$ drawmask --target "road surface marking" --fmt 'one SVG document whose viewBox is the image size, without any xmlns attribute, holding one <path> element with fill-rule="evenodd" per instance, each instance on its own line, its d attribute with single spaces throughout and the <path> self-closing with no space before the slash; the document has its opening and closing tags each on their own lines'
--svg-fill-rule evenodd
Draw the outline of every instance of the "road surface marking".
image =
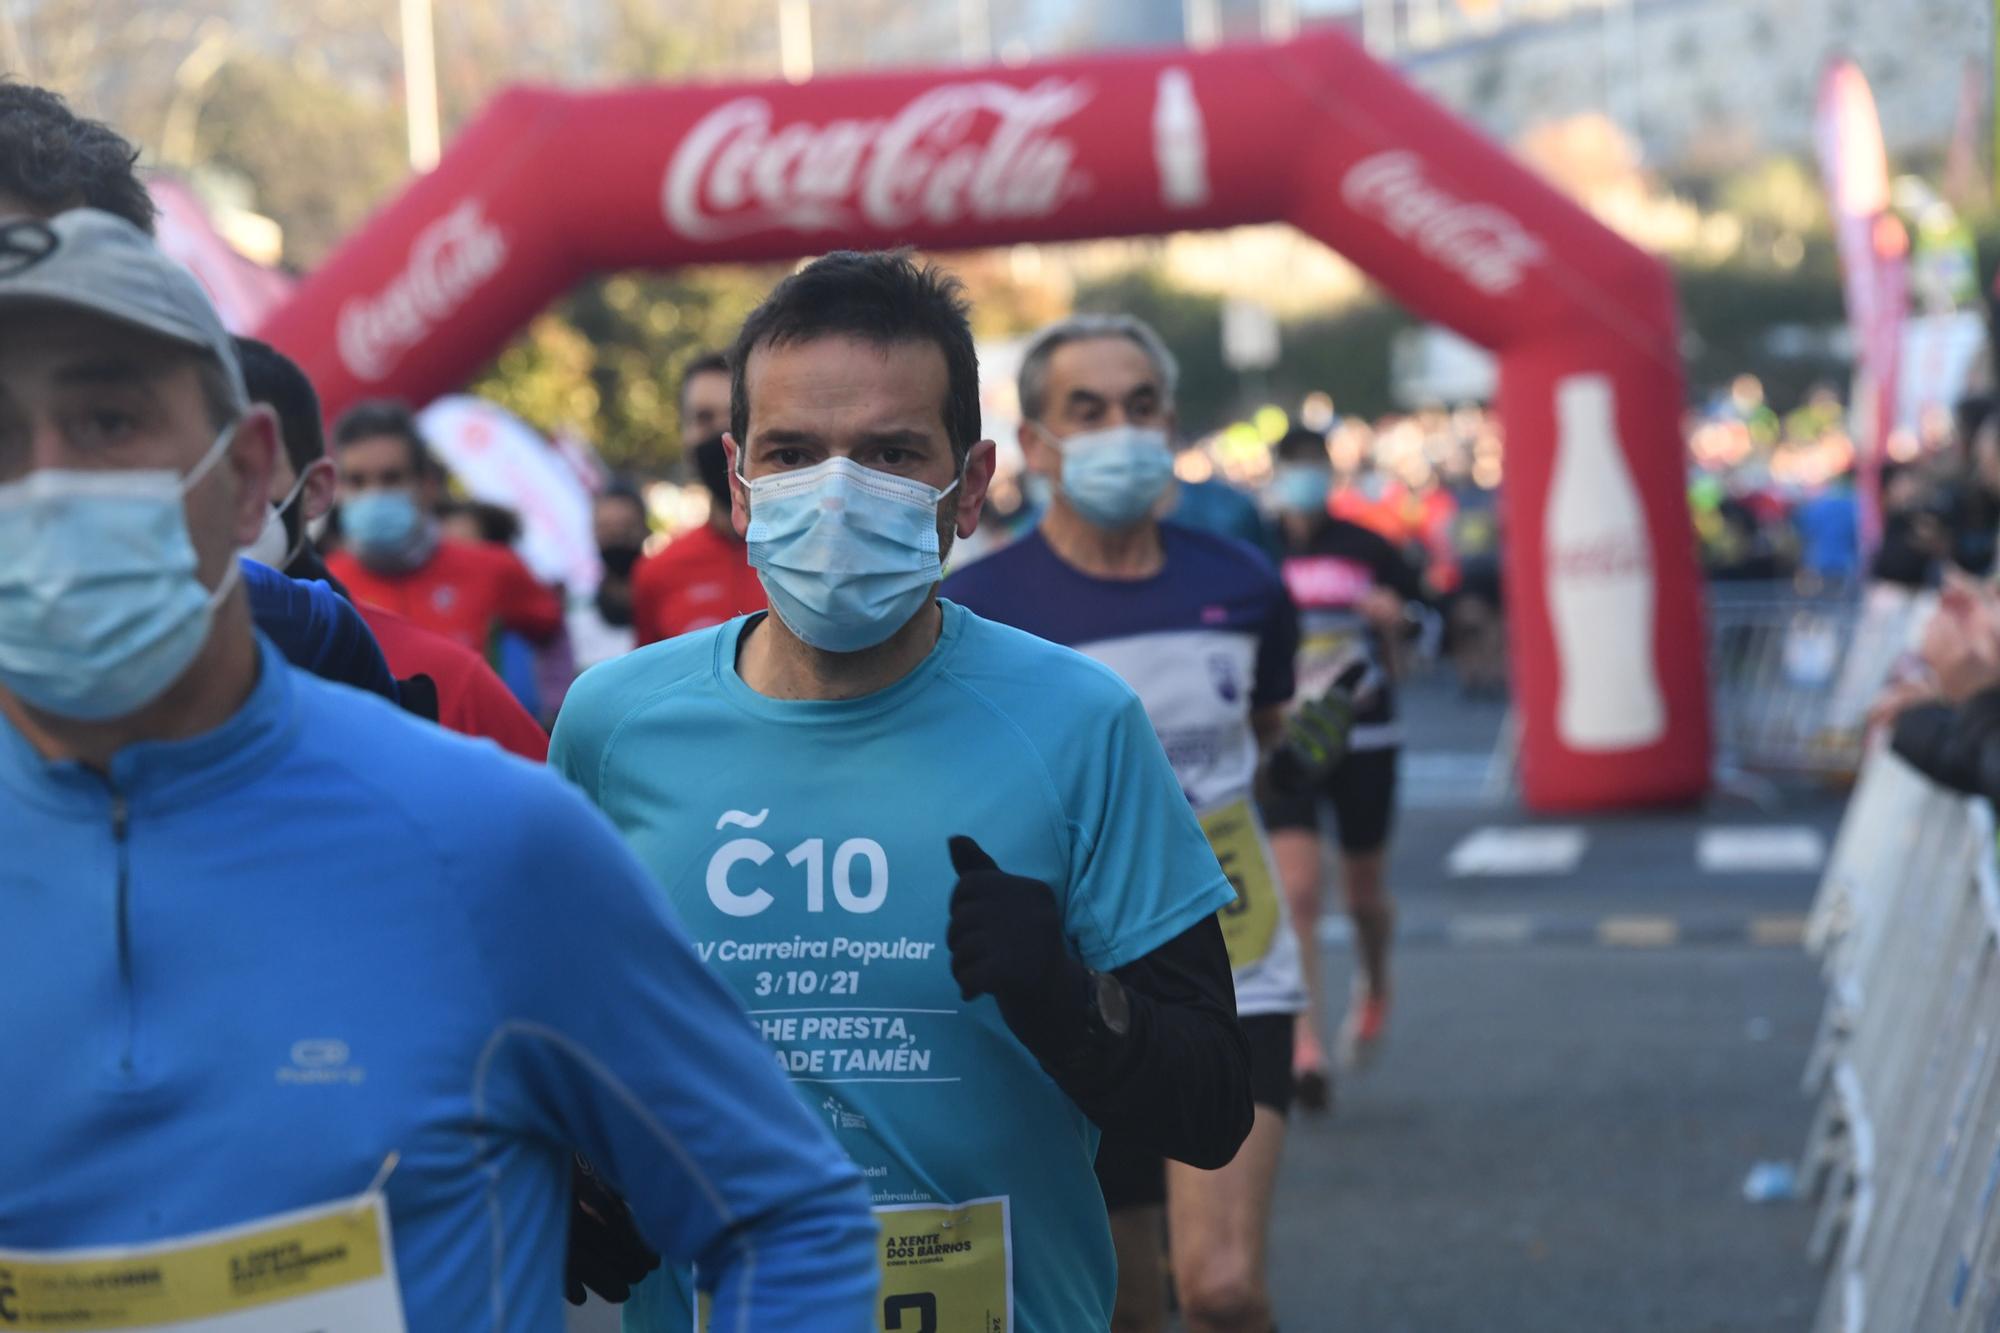
<svg viewBox="0 0 2000 1333">
<path fill-rule="evenodd" d="M 1823 835 L 1812 827 L 1775 825 L 1759 827 L 1723 827 L 1703 829 L 1697 845 L 1697 860 L 1700 870 L 1711 873 L 1810 873 L 1822 868 L 1826 852 Z"/>
<path fill-rule="evenodd" d="M 1597 931 L 1599 944 L 1608 947 L 1635 948 L 1654 948 L 1671 947 L 1678 942 L 1679 930 L 1678 923 L 1672 917 L 1631 915 L 1605 917 L 1598 922 Z"/>
<path fill-rule="evenodd" d="M 1447 859 L 1447 872 L 1454 877 L 1481 876 L 1547 876 L 1573 873 L 1581 859 L 1588 841 L 1583 828 L 1572 826 L 1487 827 L 1478 829 L 1454 847 Z"/>
</svg>

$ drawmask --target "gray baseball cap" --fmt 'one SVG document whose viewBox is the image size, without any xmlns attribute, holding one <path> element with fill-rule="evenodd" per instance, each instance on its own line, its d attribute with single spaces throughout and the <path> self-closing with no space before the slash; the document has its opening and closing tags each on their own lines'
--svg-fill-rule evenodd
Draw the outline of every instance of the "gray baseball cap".
<svg viewBox="0 0 2000 1333">
<path fill-rule="evenodd" d="M 50 219 L 0 218 L 0 315 L 8 306 L 29 303 L 61 305 L 96 314 L 212 355 L 222 367 L 240 406 L 249 401 L 233 340 L 203 288 L 187 270 L 160 250 L 153 239 L 128 221 L 99 210 L 80 207 Z"/>
</svg>

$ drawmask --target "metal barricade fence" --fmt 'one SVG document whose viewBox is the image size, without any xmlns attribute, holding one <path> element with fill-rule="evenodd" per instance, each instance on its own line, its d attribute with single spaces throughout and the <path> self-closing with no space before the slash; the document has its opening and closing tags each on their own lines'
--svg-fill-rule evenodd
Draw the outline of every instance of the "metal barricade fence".
<svg viewBox="0 0 2000 1333">
<path fill-rule="evenodd" d="M 1886 585 L 1821 594 L 1803 594 L 1788 583 L 1716 583 L 1709 586 L 1710 664 L 1718 755 L 1724 770 L 1852 777 L 1860 767 L 1866 712 L 1900 655 L 1912 645 L 1935 602 L 1935 595 Z"/>
<path fill-rule="evenodd" d="M 1821 959 L 1829 988 L 1826 1013 L 1806 1071 L 1806 1090 L 1819 1098 L 1800 1174 L 1821 1198 L 1812 1243 L 1814 1259 L 1830 1265 L 1814 1329 L 1855 1333 L 1883 1330 L 1991 1330 L 2000 1326 L 2000 981 L 2000 866 L 1990 808 L 1941 789 L 1884 749 L 1868 756 L 1808 921 L 1807 944 Z"/>
</svg>

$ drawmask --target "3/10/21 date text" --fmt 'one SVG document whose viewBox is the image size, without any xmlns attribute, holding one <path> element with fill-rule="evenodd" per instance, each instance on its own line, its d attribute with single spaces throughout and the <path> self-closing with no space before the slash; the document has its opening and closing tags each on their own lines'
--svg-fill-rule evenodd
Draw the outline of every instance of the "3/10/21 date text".
<svg viewBox="0 0 2000 1333">
<path fill-rule="evenodd" d="M 854 996 L 859 994 L 860 973 L 856 971 L 834 971 L 825 973 L 809 970 L 790 970 L 781 972 L 757 972 L 753 989 L 756 997 L 825 995 L 834 996 Z"/>
</svg>

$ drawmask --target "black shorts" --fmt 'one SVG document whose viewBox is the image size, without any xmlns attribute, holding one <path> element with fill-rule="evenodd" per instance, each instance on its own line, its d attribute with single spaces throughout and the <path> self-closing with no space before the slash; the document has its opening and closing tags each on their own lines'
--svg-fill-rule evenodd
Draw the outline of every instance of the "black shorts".
<svg viewBox="0 0 2000 1333">
<path fill-rule="evenodd" d="M 1395 810 L 1400 750 L 1394 747 L 1352 752 L 1314 790 L 1272 793 L 1260 805 L 1267 830 L 1293 829 L 1317 830 L 1320 803 L 1325 802 L 1333 807 L 1341 851 L 1355 855 L 1381 850 L 1389 840 Z"/>
<path fill-rule="evenodd" d="M 1293 1098 L 1292 1058 L 1295 1015 L 1269 1014 L 1244 1017 L 1239 1021 L 1249 1043 L 1252 1102 L 1270 1107 L 1283 1116 L 1288 1114 Z M 1165 1201 L 1165 1162 L 1158 1154 L 1106 1134 L 1101 1140 L 1096 1161 L 1096 1173 L 1108 1211 L 1161 1206 Z"/>
</svg>

